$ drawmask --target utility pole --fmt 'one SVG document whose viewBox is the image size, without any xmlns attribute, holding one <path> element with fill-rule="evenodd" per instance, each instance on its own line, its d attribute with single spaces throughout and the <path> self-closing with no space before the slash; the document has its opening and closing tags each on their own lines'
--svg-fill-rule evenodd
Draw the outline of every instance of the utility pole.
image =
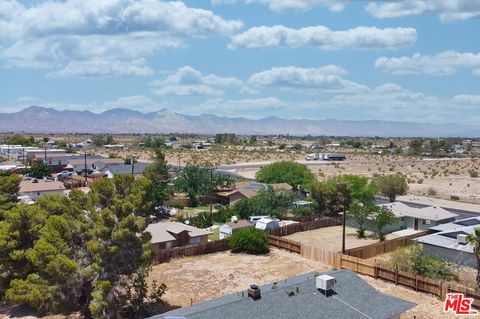
<svg viewBox="0 0 480 319">
<path fill-rule="evenodd" d="M 344 182 L 336 184 L 341 187 L 342 192 L 343 196 L 342 205 L 343 203 L 343 213 L 342 232 L 342 254 L 345 254 L 345 250 L 346 230 L 346 218 L 347 210 L 346 206 L 347 192 L 347 183 Z"/>
<path fill-rule="evenodd" d="M 213 188 L 213 167 L 211 167 L 210 170 L 210 215 L 212 214 L 213 210 L 212 204 Z"/>
<path fill-rule="evenodd" d="M 47 163 L 47 147 L 44 147 L 44 161 L 46 165 Z"/>
<path fill-rule="evenodd" d="M 131 156 L 131 174 L 134 175 L 134 158 L 135 160 L 134 156 Z"/>
<path fill-rule="evenodd" d="M 84 174 L 85 186 L 87 186 L 87 153 L 88 152 L 84 151 L 84 167 L 85 165 Z"/>
</svg>

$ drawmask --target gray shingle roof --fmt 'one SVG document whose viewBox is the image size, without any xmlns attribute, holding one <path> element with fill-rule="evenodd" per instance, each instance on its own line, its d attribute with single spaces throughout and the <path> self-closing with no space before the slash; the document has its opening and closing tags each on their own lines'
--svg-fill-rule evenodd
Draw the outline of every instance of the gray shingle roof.
<svg viewBox="0 0 480 319">
<path fill-rule="evenodd" d="M 315 288 L 315 277 L 321 273 L 313 272 L 309 273 L 278 282 L 275 289 L 273 283 L 261 287 L 262 298 L 256 301 L 247 297 L 246 291 L 225 296 L 221 298 L 195 305 L 191 307 L 177 309 L 151 318 L 154 319 L 179 318 L 198 319 L 202 318 L 217 319 L 226 318 L 231 319 L 250 318 L 265 319 L 275 318 L 279 319 L 308 318 L 315 318 L 384 319 L 393 317 L 415 306 L 413 303 L 389 296 L 378 291 L 369 285 L 351 270 L 339 270 L 326 273 L 336 278 L 336 282 L 333 289 L 334 293 L 327 297 Z"/>
<path fill-rule="evenodd" d="M 131 174 L 132 172 L 132 166 L 129 164 L 125 164 L 121 165 L 107 165 L 103 170 L 102 168 L 102 172 L 106 172 L 107 170 L 114 174 Z M 134 166 L 134 174 L 142 174 L 146 167 L 150 165 L 149 163 L 135 163 Z"/>
</svg>

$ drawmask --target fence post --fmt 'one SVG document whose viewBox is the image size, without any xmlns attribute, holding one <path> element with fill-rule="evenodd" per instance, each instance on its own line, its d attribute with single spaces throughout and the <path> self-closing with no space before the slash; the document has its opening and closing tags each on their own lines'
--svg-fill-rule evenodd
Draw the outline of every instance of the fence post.
<svg viewBox="0 0 480 319">
<path fill-rule="evenodd" d="M 395 285 L 399 284 L 398 283 L 398 266 L 396 266 L 395 269 Z"/>
<path fill-rule="evenodd" d="M 419 292 L 418 291 L 418 278 L 416 273 L 415 275 L 415 291 Z"/>
<path fill-rule="evenodd" d="M 377 279 L 378 277 L 378 269 L 376 259 L 374 261 L 374 278 Z"/>
</svg>

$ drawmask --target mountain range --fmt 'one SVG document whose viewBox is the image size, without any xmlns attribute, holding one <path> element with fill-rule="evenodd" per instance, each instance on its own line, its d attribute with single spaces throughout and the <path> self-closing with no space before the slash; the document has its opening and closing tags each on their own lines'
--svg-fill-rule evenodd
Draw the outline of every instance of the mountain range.
<svg viewBox="0 0 480 319">
<path fill-rule="evenodd" d="M 480 127 L 471 125 L 457 124 L 437 124 L 373 120 L 359 121 L 344 121 L 331 119 L 321 120 L 299 119 L 283 119 L 276 117 L 268 117 L 260 119 L 250 119 L 239 117 L 222 117 L 210 114 L 194 115 L 185 115 L 167 110 L 147 113 L 126 109 L 112 109 L 99 114 L 88 111 L 59 110 L 38 106 L 32 106 L 15 113 L 0 113 L 0 132 L 50 133 L 170 133 L 174 132 L 183 133 L 211 134 L 228 132 L 239 134 L 271 135 L 278 134 L 304 135 L 347 136 L 411 137 L 473 137 L 480 136 Z"/>
</svg>

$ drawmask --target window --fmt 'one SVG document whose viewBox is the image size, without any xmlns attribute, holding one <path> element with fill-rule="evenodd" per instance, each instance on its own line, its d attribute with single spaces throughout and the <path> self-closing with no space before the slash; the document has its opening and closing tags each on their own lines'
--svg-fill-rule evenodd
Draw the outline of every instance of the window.
<svg viewBox="0 0 480 319">
<path fill-rule="evenodd" d="M 431 225 L 431 220 L 425 219 L 423 219 L 422 222 L 423 225 Z"/>
</svg>

